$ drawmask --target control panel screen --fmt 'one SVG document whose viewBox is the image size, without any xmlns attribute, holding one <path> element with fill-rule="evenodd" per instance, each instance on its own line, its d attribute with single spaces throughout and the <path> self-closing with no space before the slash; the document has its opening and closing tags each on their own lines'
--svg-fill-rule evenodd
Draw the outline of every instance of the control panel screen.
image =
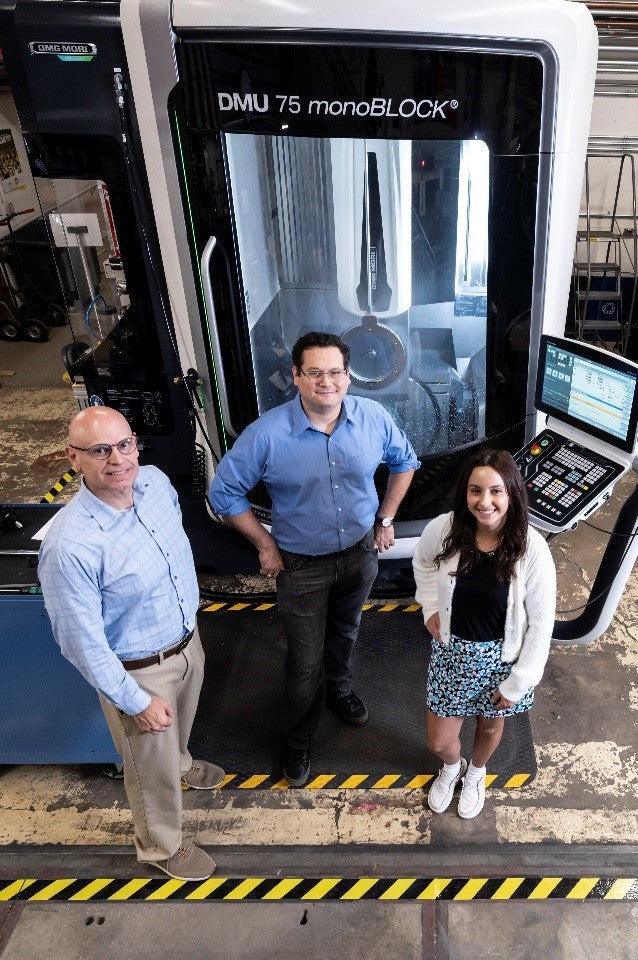
<svg viewBox="0 0 638 960">
<path fill-rule="evenodd" d="M 543 335 L 541 339 L 536 395 L 536 405 L 538 409 L 563 421 L 626 452 L 634 450 L 638 415 L 638 367 L 624 358 L 579 342 Z"/>
</svg>

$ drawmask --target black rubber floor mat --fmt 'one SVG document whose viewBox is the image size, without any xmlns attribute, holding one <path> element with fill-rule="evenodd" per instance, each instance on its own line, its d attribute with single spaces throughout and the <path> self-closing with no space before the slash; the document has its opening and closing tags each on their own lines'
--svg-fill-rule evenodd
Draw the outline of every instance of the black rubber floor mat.
<svg viewBox="0 0 638 960">
<path fill-rule="evenodd" d="M 347 726 L 325 708 L 312 753 L 312 779 L 323 778 L 326 786 L 401 786 L 435 773 L 441 764 L 426 748 L 424 726 L 425 683 L 430 647 L 420 611 L 400 606 L 388 613 L 377 607 L 364 612 L 355 652 L 355 690 L 367 703 L 371 720 L 362 727 Z M 221 764 L 235 783 L 253 779 L 247 786 L 273 786 L 281 777 L 282 734 L 285 728 L 285 708 L 283 688 L 284 637 L 273 605 L 266 609 L 222 610 L 200 616 L 200 630 L 206 655 L 205 678 L 189 747 L 195 756 Z M 507 718 L 503 739 L 487 767 L 492 785 L 521 786 L 536 774 L 536 761 L 528 714 Z M 469 757 L 475 721 L 467 719 L 461 734 L 464 756 Z"/>
</svg>

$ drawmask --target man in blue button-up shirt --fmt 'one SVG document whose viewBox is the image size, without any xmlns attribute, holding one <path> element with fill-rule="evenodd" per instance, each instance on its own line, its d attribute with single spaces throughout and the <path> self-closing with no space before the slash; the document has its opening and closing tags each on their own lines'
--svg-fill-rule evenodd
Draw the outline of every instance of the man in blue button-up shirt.
<svg viewBox="0 0 638 960">
<path fill-rule="evenodd" d="M 287 640 L 285 682 L 289 721 L 283 768 L 290 785 L 301 786 L 309 779 L 311 746 L 325 701 L 344 721 L 357 725 L 367 722 L 368 709 L 353 690 L 352 653 L 360 622 L 361 609 L 377 574 L 377 554 L 394 544 L 393 520 L 419 463 L 410 442 L 381 405 L 373 400 L 345 396 L 349 383 L 349 348 L 336 335 L 312 332 L 299 339 L 292 350 L 293 375 L 298 397 L 263 414 L 243 432 L 220 463 L 209 493 L 214 509 L 253 543 L 258 550 L 262 575 L 277 578 L 278 605 Z M 252 511 L 246 495 L 263 479 L 272 501 L 272 533 L 268 532 Z M 380 507 L 373 475 L 382 461 L 390 468 L 387 488 Z"/>
<path fill-rule="evenodd" d="M 183 529 L 177 495 L 164 474 L 153 466 L 139 467 L 136 439 L 124 417 L 112 408 L 97 406 L 79 412 L 70 424 L 67 454 L 74 468 L 83 472 L 83 483 L 78 493 L 54 518 L 41 546 L 39 572 L 46 608 L 62 653 L 97 691 L 116 747 L 123 758 L 124 782 L 134 822 L 137 857 L 142 862 L 152 863 L 176 879 L 205 879 L 216 869 L 213 860 L 200 848 L 182 841 L 182 788 L 212 789 L 224 780 L 224 772 L 214 764 L 192 760 L 187 747 L 203 677 L 203 653 L 196 626 L 199 592 L 190 544 Z"/>
</svg>

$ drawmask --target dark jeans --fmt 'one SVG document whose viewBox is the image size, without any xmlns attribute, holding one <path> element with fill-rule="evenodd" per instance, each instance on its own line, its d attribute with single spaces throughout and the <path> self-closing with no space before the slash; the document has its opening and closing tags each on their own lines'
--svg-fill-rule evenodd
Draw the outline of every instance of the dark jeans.
<svg viewBox="0 0 638 960">
<path fill-rule="evenodd" d="M 277 579 L 278 606 L 287 641 L 287 651 L 285 663 L 285 686 L 288 710 L 287 743 L 294 748 L 305 748 L 311 746 L 319 721 L 326 694 L 341 696 L 351 693 L 353 678 L 351 658 L 359 627 L 363 605 L 377 576 L 378 558 L 372 530 L 359 545 L 339 554 L 326 557 L 310 557 L 281 551 L 284 567 Z"/>
</svg>

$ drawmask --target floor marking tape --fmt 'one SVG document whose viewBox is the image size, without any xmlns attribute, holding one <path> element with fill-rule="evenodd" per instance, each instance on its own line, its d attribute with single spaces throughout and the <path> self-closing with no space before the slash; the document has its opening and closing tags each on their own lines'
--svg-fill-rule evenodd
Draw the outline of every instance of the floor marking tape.
<svg viewBox="0 0 638 960">
<path fill-rule="evenodd" d="M 145 878 L 130 879 L 104 878 L 83 879 L 73 878 L 45 879 L 23 878 L 0 881 L 0 902 L 107 902 L 135 901 L 158 902 L 181 900 L 198 901 L 249 901 L 322 900 L 355 901 L 359 900 L 412 901 L 440 900 L 453 901 L 523 900 L 638 901 L 638 877 L 615 878 L 603 877 L 434 877 L 426 878 L 404 877 L 377 878 L 373 877 L 345 878 L 258 877 L 228 878 L 216 876 L 202 882 Z"/>
<path fill-rule="evenodd" d="M 50 503 L 61 493 L 65 486 L 69 484 L 76 477 L 78 473 L 74 468 L 71 468 L 66 472 L 62 476 L 41 499 L 39 503 Z"/>
<path fill-rule="evenodd" d="M 316 774 L 305 784 L 304 789 L 314 790 L 323 789 L 339 790 L 374 789 L 380 790 L 397 789 L 423 789 L 433 780 L 436 774 L 403 774 L 391 773 L 384 775 L 359 773 L 355 774 L 335 773 Z M 273 790 L 294 790 L 280 774 L 250 773 L 227 773 L 224 780 L 217 789 L 222 790 L 227 788 L 246 790 L 264 789 Z M 527 783 L 533 776 L 529 773 L 512 774 L 486 774 L 485 785 L 487 789 L 518 789 Z"/>
<path fill-rule="evenodd" d="M 226 613 L 251 611 L 256 612 L 268 612 L 277 607 L 276 599 L 271 602 L 258 601 L 219 600 L 206 603 L 200 608 L 200 613 Z M 407 603 L 400 603 L 396 602 L 380 604 L 366 603 L 362 605 L 362 612 L 382 613 L 387 615 L 394 613 L 411 614 L 421 612 L 422 606 L 411 601 Z"/>
</svg>

